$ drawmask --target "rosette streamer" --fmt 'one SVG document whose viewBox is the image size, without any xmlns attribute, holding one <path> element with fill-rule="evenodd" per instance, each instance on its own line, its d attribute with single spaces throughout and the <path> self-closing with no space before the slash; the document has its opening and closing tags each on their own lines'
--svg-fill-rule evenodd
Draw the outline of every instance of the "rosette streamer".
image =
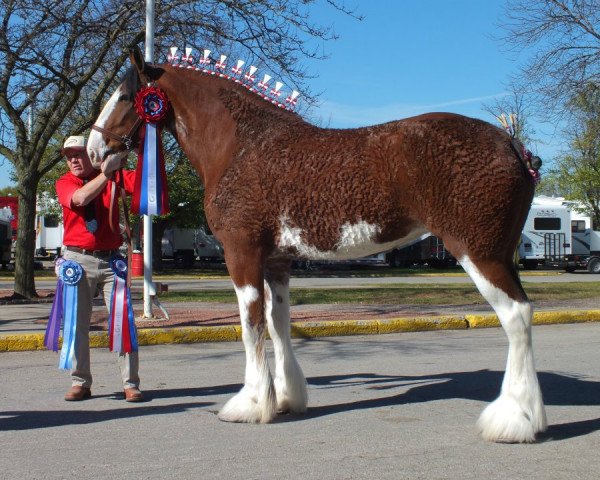
<svg viewBox="0 0 600 480">
<path fill-rule="evenodd" d="M 78 304 L 78 286 L 83 274 L 83 269 L 78 263 L 72 260 L 66 260 L 60 265 L 59 272 L 59 277 L 63 285 L 62 300 L 64 316 L 63 341 L 59 362 L 59 369 L 69 370 L 72 369 L 76 332 Z"/>
<path fill-rule="evenodd" d="M 167 114 L 169 107 L 168 98 L 163 91 L 152 85 L 141 89 L 137 94 L 134 102 L 135 110 L 145 123 L 140 130 L 140 146 L 138 152 L 138 163 L 131 209 L 133 213 L 145 215 L 158 215 L 168 213 L 168 196 L 164 155 L 162 145 L 160 124 Z"/>
<path fill-rule="evenodd" d="M 128 268 L 126 260 L 120 256 L 115 256 L 110 260 L 110 264 L 115 276 L 111 296 L 109 316 L 109 345 L 110 351 L 117 352 L 121 354 L 138 350 L 138 345 L 131 299 L 130 290 L 127 284 L 127 270 Z"/>
<path fill-rule="evenodd" d="M 61 324 L 63 319 L 63 282 L 60 276 L 60 268 L 65 260 L 63 257 L 59 257 L 55 263 L 55 270 L 57 277 L 57 284 L 53 303 L 51 308 L 50 315 L 45 334 L 44 341 L 44 345 L 47 349 L 58 352 L 58 342 Z"/>
</svg>

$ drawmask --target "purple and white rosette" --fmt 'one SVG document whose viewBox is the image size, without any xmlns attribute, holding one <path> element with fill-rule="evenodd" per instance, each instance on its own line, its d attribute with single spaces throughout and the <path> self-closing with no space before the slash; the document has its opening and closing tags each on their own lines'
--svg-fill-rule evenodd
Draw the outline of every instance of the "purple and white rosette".
<svg viewBox="0 0 600 480">
<path fill-rule="evenodd" d="M 63 284 L 63 308 L 64 314 L 63 343 L 60 355 L 59 364 L 59 369 L 68 370 L 72 368 L 74 353 L 78 307 L 78 285 L 83 275 L 83 269 L 78 263 L 72 260 L 66 260 L 60 265 L 59 272 L 59 278 Z"/>
<path fill-rule="evenodd" d="M 58 352 L 58 342 L 61 324 L 63 319 L 63 282 L 60 276 L 60 268 L 65 261 L 64 257 L 58 257 L 55 262 L 55 272 L 57 276 L 57 284 L 53 303 L 51 308 L 50 315 L 45 334 L 44 341 L 44 345 L 47 349 Z"/>
</svg>

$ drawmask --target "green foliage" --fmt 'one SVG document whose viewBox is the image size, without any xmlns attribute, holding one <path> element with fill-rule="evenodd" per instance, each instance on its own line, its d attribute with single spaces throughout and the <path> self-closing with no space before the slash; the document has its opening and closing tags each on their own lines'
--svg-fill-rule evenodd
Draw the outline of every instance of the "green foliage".
<svg viewBox="0 0 600 480">
<path fill-rule="evenodd" d="M 567 199 L 581 203 L 586 211 L 591 212 L 595 226 L 600 225 L 600 89 L 595 85 L 588 85 L 582 92 L 572 98 L 569 107 L 573 120 L 568 134 L 570 150 L 556 160 L 554 169 L 552 169 L 548 183 L 554 185 Z"/>
<path fill-rule="evenodd" d="M 167 179 L 169 191 L 169 201 L 170 213 L 165 217 L 169 225 L 181 228 L 196 228 L 205 223 L 204 216 L 204 188 L 198 175 L 180 149 L 176 149 L 173 153 L 167 156 Z"/>
<path fill-rule="evenodd" d="M 15 198 L 18 194 L 17 187 L 13 186 L 6 186 L 8 187 L 1 188 L 0 191 L 0 196 L 15 196 Z"/>
</svg>

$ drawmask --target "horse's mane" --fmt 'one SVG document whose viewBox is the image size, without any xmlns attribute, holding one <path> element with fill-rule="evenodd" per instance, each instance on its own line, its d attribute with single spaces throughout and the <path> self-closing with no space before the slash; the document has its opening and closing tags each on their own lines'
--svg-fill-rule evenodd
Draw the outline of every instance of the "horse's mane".
<svg viewBox="0 0 600 480">
<path fill-rule="evenodd" d="M 173 46 L 171 53 L 168 57 L 169 63 L 160 64 L 160 68 L 171 67 L 175 69 L 179 68 L 187 70 L 191 70 L 200 74 L 223 79 L 230 81 L 233 85 L 237 85 L 244 88 L 258 97 L 282 109 L 295 113 L 295 108 L 299 94 L 297 90 L 292 90 L 288 95 L 284 95 L 282 89 L 283 83 L 275 81 L 270 75 L 265 75 L 264 80 L 268 77 L 268 80 L 264 83 L 257 78 L 257 68 L 252 66 L 248 69 L 242 69 L 243 62 L 239 60 L 235 67 L 231 67 L 220 63 L 227 56 L 222 56 L 220 61 L 216 61 L 207 56 L 200 60 L 198 65 L 193 64 L 194 60 L 190 51 L 180 57 L 174 54 L 176 50 Z"/>
</svg>

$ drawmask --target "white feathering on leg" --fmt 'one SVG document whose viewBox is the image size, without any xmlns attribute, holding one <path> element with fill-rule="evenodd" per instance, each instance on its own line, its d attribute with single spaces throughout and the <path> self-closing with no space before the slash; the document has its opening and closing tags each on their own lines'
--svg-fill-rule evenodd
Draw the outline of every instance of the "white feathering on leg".
<svg viewBox="0 0 600 480">
<path fill-rule="evenodd" d="M 509 347 L 505 374 L 500 396 L 483 411 L 478 422 L 478 426 L 484 439 L 497 442 L 534 442 L 536 433 L 546 431 L 547 421 L 541 393 L 535 368 L 531 340 L 531 327 L 533 312 L 531 305 L 527 302 L 519 302 L 510 298 L 505 292 L 491 284 L 481 273 L 470 259 L 466 256 L 460 259 L 460 263 L 473 280 L 481 293 L 495 310 L 508 337 Z"/>
<path fill-rule="evenodd" d="M 297 413 L 302 413 L 306 411 L 308 399 L 306 380 L 294 354 L 290 337 L 289 286 L 285 284 L 265 282 L 265 312 L 273 345 L 275 357 L 275 377 L 274 381 L 277 400 L 278 411 L 283 412 L 291 411 Z"/>
<path fill-rule="evenodd" d="M 239 304 L 242 329 L 242 337 L 246 353 L 245 383 L 241 391 L 228 401 L 219 413 L 219 419 L 230 422 L 263 423 L 268 423 L 275 417 L 277 409 L 275 393 L 272 379 L 267 362 L 265 348 L 265 331 L 251 325 L 249 309 L 250 305 L 258 299 L 258 291 L 253 287 L 249 285 L 241 288 L 235 288 Z"/>
</svg>

